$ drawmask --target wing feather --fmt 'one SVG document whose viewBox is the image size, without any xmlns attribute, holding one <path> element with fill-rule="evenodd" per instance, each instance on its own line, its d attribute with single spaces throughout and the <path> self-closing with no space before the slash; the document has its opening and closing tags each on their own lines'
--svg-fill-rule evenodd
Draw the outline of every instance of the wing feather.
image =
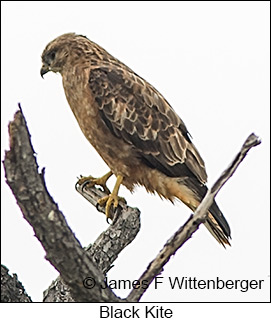
<svg viewBox="0 0 271 323">
<path fill-rule="evenodd" d="M 190 139 L 187 129 L 184 123 L 158 91 L 147 82 L 138 76 L 130 70 L 126 70 L 113 64 L 97 68 L 90 70 L 89 87 L 93 94 L 103 120 L 114 135 L 137 148 L 139 156 L 148 166 L 158 169 L 171 177 L 180 177 L 193 174 L 201 183 L 205 183 L 207 179 L 204 162 Z"/>
</svg>

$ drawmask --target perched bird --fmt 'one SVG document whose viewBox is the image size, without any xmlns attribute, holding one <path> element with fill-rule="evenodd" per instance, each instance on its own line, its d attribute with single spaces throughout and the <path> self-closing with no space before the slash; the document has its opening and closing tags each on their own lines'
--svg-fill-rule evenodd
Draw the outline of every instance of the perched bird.
<svg viewBox="0 0 271 323">
<path fill-rule="evenodd" d="M 157 192 L 159 196 L 173 201 L 176 197 L 187 205 L 194 212 L 207 192 L 206 182 L 207 176 L 204 163 L 194 144 L 184 123 L 166 100 L 154 87 L 101 47 L 84 36 L 73 33 L 67 33 L 56 38 L 47 45 L 42 54 L 42 61 L 41 76 L 50 71 L 61 73 L 66 98 L 84 134 L 110 168 L 110 172 L 100 178 L 87 177 L 83 179 L 91 180 L 91 185 L 97 184 L 102 186 L 108 195 L 100 200 L 99 204 L 106 204 L 106 217 L 111 217 L 110 207 L 117 207 L 119 200 L 118 193 L 121 183 L 132 192 L 136 184 L 144 186 L 148 192 Z M 219 243 L 229 245 L 230 231 L 229 225 L 215 201 L 209 210 L 205 225 Z M 112 194 L 107 187 L 106 182 L 113 173 L 117 179 Z"/>
</svg>

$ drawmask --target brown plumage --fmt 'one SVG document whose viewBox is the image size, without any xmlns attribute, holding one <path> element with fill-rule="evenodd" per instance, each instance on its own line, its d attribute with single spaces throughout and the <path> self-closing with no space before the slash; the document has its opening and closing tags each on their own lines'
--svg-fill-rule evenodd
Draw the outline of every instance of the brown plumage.
<svg viewBox="0 0 271 323">
<path fill-rule="evenodd" d="M 67 99 L 82 131 L 86 137 L 98 152 L 106 163 L 122 184 L 132 191 L 135 185 L 143 185 L 150 192 L 156 192 L 161 196 L 173 201 L 176 197 L 184 202 L 190 209 L 195 210 L 207 191 L 205 184 L 207 180 L 207 176 L 204 163 L 199 153 L 193 144 L 185 124 L 159 92 L 151 85 L 95 43 L 80 35 L 69 33 L 58 37 L 47 45 L 42 55 L 42 76 L 49 71 L 58 72 L 62 75 L 63 85 Z M 209 211 L 205 225 L 214 236 L 222 245 L 229 244 L 230 228 L 215 201 Z M 119 184 L 114 192 L 118 191 Z"/>
</svg>

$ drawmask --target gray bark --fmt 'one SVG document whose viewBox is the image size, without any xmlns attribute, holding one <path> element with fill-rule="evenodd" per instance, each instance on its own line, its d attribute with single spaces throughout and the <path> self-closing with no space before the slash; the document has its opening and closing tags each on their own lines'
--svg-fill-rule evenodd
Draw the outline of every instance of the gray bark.
<svg viewBox="0 0 271 323">
<path fill-rule="evenodd" d="M 46 253 L 46 258 L 58 271 L 60 275 L 44 293 L 44 302 L 124 302 L 139 301 L 146 289 L 135 287 L 126 299 L 119 299 L 110 288 L 102 288 L 106 274 L 119 254 L 136 236 L 140 228 L 140 210 L 132 208 L 121 202 L 116 211 L 113 223 L 99 237 L 94 243 L 87 248 L 83 248 L 68 225 L 62 213 L 47 190 L 44 178 L 44 168 L 40 173 L 39 171 L 26 122 L 20 108 L 15 115 L 13 121 L 9 123 L 10 150 L 6 152 L 4 162 L 6 180 L 15 197 L 24 217 L 34 229 L 36 237 L 41 243 Z M 251 134 L 232 163 L 223 173 L 206 195 L 196 212 L 188 220 L 167 242 L 158 255 L 148 266 L 146 270 L 137 281 L 141 282 L 145 280 L 150 285 L 153 280 L 161 271 L 172 255 L 186 242 L 205 220 L 206 213 L 218 191 L 233 174 L 250 149 L 260 143 L 259 137 Z M 104 213 L 104 208 L 99 206 L 97 201 L 106 194 L 96 187 L 90 188 L 77 185 L 75 189 L 100 211 Z M 13 300 L 6 293 L 3 298 Z M 4 285 L 8 290 L 8 286 L 5 279 Z M 93 287 L 91 278 L 95 283 Z"/>
</svg>

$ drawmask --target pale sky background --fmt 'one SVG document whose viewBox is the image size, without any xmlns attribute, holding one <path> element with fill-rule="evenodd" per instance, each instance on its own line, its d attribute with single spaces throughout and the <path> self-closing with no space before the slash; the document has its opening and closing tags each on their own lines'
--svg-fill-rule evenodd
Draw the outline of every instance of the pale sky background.
<svg viewBox="0 0 271 323">
<path fill-rule="evenodd" d="M 202 225 L 194 235 L 175 255 L 165 267 L 162 274 L 164 281 L 156 291 L 153 284 L 144 295 L 141 301 L 194 302 L 208 301 L 257 302 L 270 301 L 270 259 L 269 160 L 270 103 L 269 99 L 270 79 L 269 2 L 113 2 L 41 2 L 2 2 L 2 138 L 1 161 L 8 146 L 7 126 L 17 109 L 17 102 L 21 103 L 27 122 L 40 169 L 45 166 L 45 178 L 48 190 L 65 216 L 71 228 L 83 246 L 93 242 L 108 225 L 103 214 L 97 212 L 73 187 L 80 174 L 98 176 L 108 171 L 107 167 L 82 134 L 65 98 L 60 75 L 48 73 L 43 80 L 40 76 L 41 53 L 49 41 L 64 33 L 73 32 L 83 34 L 103 47 L 158 89 L 182 118 L 206 164 L 209 187 L 232 160 L 249 134 L 253 132 L 261 137 L 262 144 L 251 150 L 234 175 L 218 194 L 217 201 L 232 229 L 232 246 L 224 250 Z M 108 279 L 137 279 L 169 238 L 189 217 L 191 211 L 181 203 L 171 204 L 147 193 L 144 188 L 138 188 L 133 195 L 123 187 L 119 194 L 125 197 L 130 206 L 138 207 L 141 211 L 141 230 L 137 237 L 121 254 L 108 274 Z M 43 292 L 59 274 L 44 258 L 45 254 L 31 227 L 24 219 L 9 188 L 6 184 L 2 170 L 1 175 L 2 213 L 1 262 L 8 267 L 11 273 L 16 273 L 33 301 L 41 301 Z M 243 292 L 239 290 L 172 290 L 168 282 L 169 277 L 190 277 L 199 279 L 264 280 L 262 288 Z M 128 296 L 129 290 L 114 290 L 117 295 L 123 297 Z M 111 188 L 115 183 L 110 179 Z"/>
</svg>

